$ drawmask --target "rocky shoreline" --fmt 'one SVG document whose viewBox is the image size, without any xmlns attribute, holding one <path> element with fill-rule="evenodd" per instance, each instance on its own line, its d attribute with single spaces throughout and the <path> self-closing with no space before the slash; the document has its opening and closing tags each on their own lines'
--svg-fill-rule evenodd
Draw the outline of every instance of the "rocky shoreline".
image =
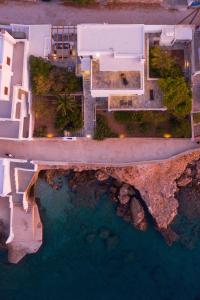
<svg viewBox="0 0 200 300">
<path fill-rule="evenodd" d="M 42 173 L 46 180 L 55 190 L 61 188 L 62 184 L 59 183 L 59 176 L 66 176 L 72 191 L 80 193 L 82 197 L 80 201 L 87 201 L 91 196 L 91 191 L 96 202 L 103 193 L 109 193 L 109 197 L 116 207 L 116 214 L 121 217 L 127 222 L 132 223 L 134 227 L 140 230 L 146 230 L 149 225 L 149 221 L 163 236 L 169 245 L 178 240 L 183 244 L 187 244 L 184 240 L 186 236 L 180 230 L 180 218 L 183 223 L 183 215 L 190 223 L 191 228 L 193 220 L 200 219 L 200 152 L 188 153 L 177 158 L 159 162 L 140 164 L 124 167 L 103 167 L 84 165 L 69 166 L 46 168 L 45 166 L 41 166 Z M 196 225 L 190 230 L 197 231 L 195 238 L 199 234 L 200 239 L 200 228 Z M 190 246 L 193 245 L 193 238 L 187 237 Z M 95 203 L 89 203 L 90 206 Z"/>
</svg>

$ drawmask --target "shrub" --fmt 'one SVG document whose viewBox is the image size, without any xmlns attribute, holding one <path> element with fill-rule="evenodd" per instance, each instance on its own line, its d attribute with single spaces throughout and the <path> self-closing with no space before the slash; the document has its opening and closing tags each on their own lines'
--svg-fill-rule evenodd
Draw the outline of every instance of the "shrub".
<svg viewBox="0 0 200 300">
<path fill-rule="evenodd" d="M 97 115 L 96 126 L 95 132 L 94 135 L 94 139 L 99 140 L 103 140 L 105 138 L 117 137 L 117 134 L 112 131 L 108 125 L 107 121 L 105 117 L 101 115 Z"/>
<path fill-rule="evenodd" d="M 52 66 L 50 62 L 40 57 L 38 57 L 30 56 L 29 60 L 30 68 L 30 79 L 33 93 L 37 95 L 47 94 L 49 91 L 53 82 L 49 80 L 49 76 L 52 69 Z"/>
<path fill-rule="evenodd" d="M 132 135 L 135 129 L 135 124 L 130 122 L 131 123 L 127 123 L 126 128 L 127 133 L 131 135 L 131 133 Z"/>
<path fill-rule="evenodd" d="M 168 51 L 163 50 L 160 46 L 155 46 L 150 48 L 149 55 L 150 72 L 150 76 L 159 78 L 162 77 L 169 77 L 169 76 L 173 77 L 177 77 L 182 75 L 181 69 L 180 68 L 177 64 L 175 59 L 170 55 Z"/>
<path fill-rule="evenodd" d="M 60 110 L 57 111 L 55 119 L 55 127 L 62 135 L 64 130 L 72 132 L 74 132 L 82 128 L 83 124 L 82 114 L 82 110 L 80 105 L 78 103 L 74 102 L 74 109 L 72 110 L 65 111 L 65 114 Z"/>
<path fill-rule="evenodd" d="M 190 113 L 191 109 L 191 92 L 183 76 L 176 78 L 171 77 L 159 79 L 159 85 L 164 94 L 163 98 L 163 102 L 166 107 L 168 108 L 169 112 L 178 117 L 184 117 Z"/>
<path fill-rule="evenodd" d="M 33 94 L 38 95 L 54 94 L 63 93 L 67 91 L 73 92 L 82 90 L 82 79 L 78 78 L 73 72 L 68 72 L 65 68 L 52 65 L 48 60 L 38 57 L 30 56 L 29 62 L 30 66 L 30 78 L 32 89 Z"/>
<path fill-rule="evenodd" d="M 196 123 L 200 123 L 200 113 L 194 113 L 193 116 L 193 122 Z"/>
<path fill-rule="evenodd" d="M 188 118 L 180 119 L 173 118 L 172 120 L 171 118 L 171 126 L 172 124 L 171 132 L 173 137 L 183 138 L 187 138 L 191 137 L 191 126 L 190 122 Z"/>
<path fill-rule="evenodd" d="M 41 126 L 36 129 L 35 128 L 34 135 L 36 137 L 45 137 L 47 134 L 47 127 L 44 125 Z"/>
<path fill-rule="evenodd" d="M 142 122 L 139 126 L 139 128 L 142 134 L 143 133 L 144 134 L 148 132 L 149 126 L 150 125 L 146 122 Z"/>
</svg>

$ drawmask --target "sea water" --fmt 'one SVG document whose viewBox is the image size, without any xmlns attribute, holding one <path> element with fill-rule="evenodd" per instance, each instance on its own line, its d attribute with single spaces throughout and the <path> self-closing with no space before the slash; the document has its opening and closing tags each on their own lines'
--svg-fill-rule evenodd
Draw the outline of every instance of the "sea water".
<svg viewBox="0 0 200 300">
<path fill-rule="evenodd" d="M 88 205 L 78 200 L 79 196 L 71 192 L 65 179 L 62 189 L 55 191 L 43 180 L 39 179 L 36 186 L 36 194 L 40 199 L 40 212 L 44 228 L 44 243 L 38 253 L 26 256 L 18 265 L 7 264 L 4 254 L 0 254 L 0 300 L 108 300 L 155 300 L 159 299 L 168 300 L 196 300 L 200 299 L 200 245 L 196 245 L 195 249 L 190 250 L 177 243 L 169 248 L 161 236 L 154 228 L 150 228 L 145 232 L 140 232 L 117 216 L 114 205 L 109 200 L 107 194 L 103 195 L 99 201 L 88 201 Z"/>
</svg>

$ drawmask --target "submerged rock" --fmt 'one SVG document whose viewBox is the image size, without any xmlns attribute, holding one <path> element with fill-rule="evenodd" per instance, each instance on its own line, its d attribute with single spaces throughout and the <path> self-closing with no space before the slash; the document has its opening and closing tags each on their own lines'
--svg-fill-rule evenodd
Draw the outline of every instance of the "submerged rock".
<svg viewBox="0 0 200 300">
<path fill-rule="evenodd" d="M 108 228 L 104 227 L 100 229 L 99 232 L 99 237 L 104 240 L 108 239 L 108 238 L 111 234 L 111 232 Z"/>
<path fill-rule="evenodd" d="M 119 242 L 119 237 L 116 235 L 110 235 L 106 240 L 106 246 L 108 250 L 112 250 L 118 246 Z"/>
<path fill-rule="evenodd" d="M 88 233 L 85 238 L 86 242 L 89 244 L 91 244 L 95 241 L 96 237 L 96 233 Z"/>
<path fill-rule="evenodd" d="M 135 227 L 140 230 L 146 230 L 148 226 L 147 223 L 145 215 L 145 212 L 143 207 L 138 199 L 134 197 L 134 198 L 131 199 L 130 206 L 131 215 L 132 221 Z"/>
<path fill-rule="evenodd" d="M 163 236 L 165 239 L 165 240 L 170 247 L 173 243 L 174 242 L 178 240 L 179 239 L 179 235 L 174 231 L 173 231 L 171 227 L 166 228 L 168 229 L 161 229 L 161 232 Z"/>
</svg>

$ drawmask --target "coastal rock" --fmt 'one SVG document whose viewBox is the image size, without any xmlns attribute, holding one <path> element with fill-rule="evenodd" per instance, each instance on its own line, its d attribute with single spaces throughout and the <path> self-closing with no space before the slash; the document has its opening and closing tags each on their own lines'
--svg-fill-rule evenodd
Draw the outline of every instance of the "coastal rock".
<svg viewBox="0 0 200 300">
<path fill-rule="evenodd" d="M 134 195 L 134 189 L 128 184 L 124 183 L 121 187 L 119 191 L 119 197 L 118 195 L 120 203 L 124 205 L 125 204 L 127 204 L 130 200 L 131 196 Z"/>
<path fill-rule="evenodd" d="M 165 239 L 165 240 L 170 247 L 173 243 L 174 242 L 178 240 L 179 238 L 178 234 L 174 231 L 173 231 L 171 227 L 166 228 L 168 229 L 162 229 L 160 230 L 162 234 Z"/>
<path fill-rule="evenodd" d="M 130 196 L 130 200 L 134 194 L 131 196 L 128 192 L 128 186 L 132 186 L 134 192 L 138 191 L 147 209 L 154 221 L 156 228 L 161 232 L 168 232 L 171 225 L 178 213 L 179 201 L 176 196 L 176 193 L 183 188 L 186 188 L 191 179 L 184 179 L 184 182 L 179 181 L 180 185 L 179 187 L 177 183 L 178 179 L 183 175 L 189 178 L 196 176 L 197 183 L 199 182 L 200 166 L 200 150 L 196 149 L 180 155 L 160 161 L 148 162 L 139 162 L 136 164 L 124 167 L 103 167 L 103 172 L 115 179 L 118 186 L 116 185 L 117 189 L 120 190 L 122 183 L 128 184 L 123 188 L 126 192 L 120 193 Z M 89 165 L 81 164 L 79 165 L 69 165 L 64 167 L 65 169 L 72 169 L 80 173 L 84 171 L 90 172 L 93 171 L 93 174 L 99 170 L 99 165 Z M 130 211 L 129 202 L 124 205 L 124 200 L 117 208 L 117 214 L 123 217 L 126 216 L 128 220 Z M 52 168 L 49 166 L 42 166 L 43 170 L 46 168 Z M 127 202 L 129 198 L 125 198 L 125 202 Z M 184 183 L 186 186 L 180 186 Z M 76 184 L 80 181 L 77 179 Z M 117 195 L 119 200 L 119 195 Z M 168 240 L 167 235 L 165 235 Z"/>
<path fill-rule="evenodd" d="M 187 185 L 191 183 L 192 181 L 192 177 L 188 177 L 184 175 L 185 176 L 181 176 L 177 182 L 177 185 L 178 187 L 182 187 Z"/>
<path fill-rule="evenodd" d="M 95 176 L 97 180 L 101 181 L 105 181 L 108 180 L 109 176 L 107 173 L 102 170 L 99 170 L 95 172 Z"/>
<path fill-rule="evenodd" d="M 143 231 L 147 229 L 147 222 L 145 217 L 145 213 L 143 207 L 140 202 L 137 198 L 132 198 L 130 204 L 130 208 L 132 221 L 135 227 Z"/>
</svg>

